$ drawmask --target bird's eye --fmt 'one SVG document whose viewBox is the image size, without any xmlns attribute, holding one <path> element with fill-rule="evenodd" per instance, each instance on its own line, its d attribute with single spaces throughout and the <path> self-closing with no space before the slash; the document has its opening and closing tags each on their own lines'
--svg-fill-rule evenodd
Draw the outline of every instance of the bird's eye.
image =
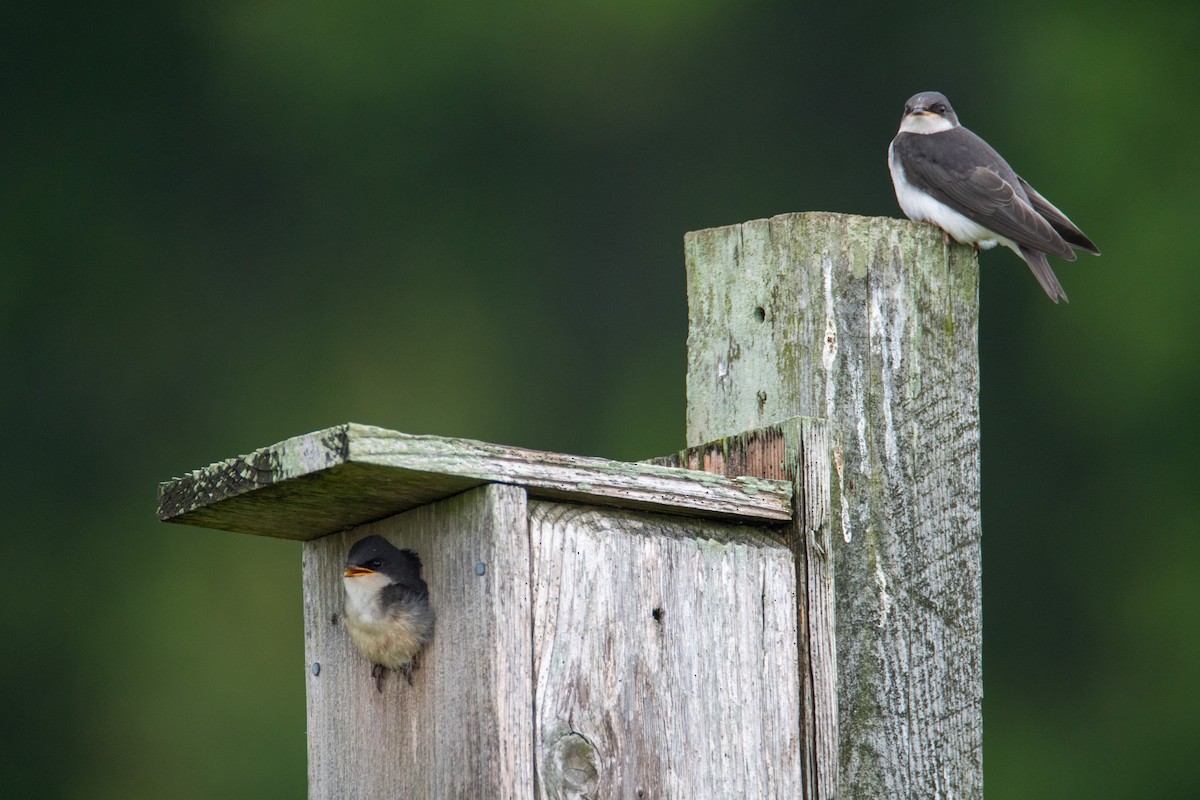
<svg viewBox="0 0 1200 800">
<path fill-rule="evenodd" d="M 368 568 L 373 570 L 377 570 L 381 567 L 382 563 L 379 559 L 374 559 L 365 564 Z"/>
<path fill-rule="evenodd" d="M 947 110 L 945 104 L 938 104 L 934 105 L 932 110 L 936 113 L 940 114 L 944 114 Z"/>
<path fill-rule="evenodd" d="M 911 106 L 906 105 L 904 109 L 904 113 L 907 114 L 911 114 L 913 110 Z"/>
</svg>

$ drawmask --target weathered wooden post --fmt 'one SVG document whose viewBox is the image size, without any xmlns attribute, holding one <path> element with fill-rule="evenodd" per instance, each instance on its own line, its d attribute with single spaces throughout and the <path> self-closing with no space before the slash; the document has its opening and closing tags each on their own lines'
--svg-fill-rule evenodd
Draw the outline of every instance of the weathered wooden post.
<svg viewBox="0 0 1200 800">
<path fill-rule="evenodd" d="M 982 796 L 982 666 L 977 320 L 978 270 L 971 249 L 945 242 L 939 231 L 902 220 L 810 213 L 783 216 L 689 234 L 686 243 L 689 307 L 687 437 L 693 446 L 806 414 L 826 420 L 831 468 L 812 467 L 811 475 L 831 474 L 831 531 L 811 530 L 793 548 L 808 555 L 808 614 L 812 691 L 817 720 L 810 729 L 812 780 L 817 798 L 974 798 Z"/>
<path fill-rule="evenodd" d="M 294 438 L 161 484 L 159 514 L 163 520 L 302 540 L 311 798 L 567 797 L 978 797 L 982 795 L 976 315 L 976 270 L 969 252 L 912 223 L 808 213 L 696 233 L 687 237 L 689 303 L 688 438 L 694 447 L 653 464 L 630 464 L 346 425 Z M 412 686 L 394 679 L 379 692 L 341 624 L 343 560 L 352 541 L 376 533 L 422 554 L 437 627 Z"/>
</svg>

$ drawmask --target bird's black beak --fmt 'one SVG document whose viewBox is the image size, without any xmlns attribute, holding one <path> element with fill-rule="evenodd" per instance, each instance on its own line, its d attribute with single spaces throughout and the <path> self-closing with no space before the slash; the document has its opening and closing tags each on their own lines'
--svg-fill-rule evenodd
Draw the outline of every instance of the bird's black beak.
<svg viewBox="0 0 1200 800">
<path fill-rule="evenodd" d="M 914 116 L 930 115 L 932 113 L 923 107 L 918 106 L 913 108 L 910 114 Z"/>
<path fill-rule="evenodd" d="M 344 577 L 355 577 L 365 575 L 374 574 L 375 571 L 366 568 L 358 567 L 346 567 L 344 573 Z"/>
</svg>

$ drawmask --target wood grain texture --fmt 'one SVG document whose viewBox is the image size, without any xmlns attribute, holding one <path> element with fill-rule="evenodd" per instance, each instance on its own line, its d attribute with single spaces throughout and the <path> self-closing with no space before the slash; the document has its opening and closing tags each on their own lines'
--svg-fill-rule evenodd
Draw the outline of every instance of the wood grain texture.
<svg viewBox="0 0 1200 800">
<path fill-rule="evenodd" d="M 798 509 L 793 521 L 781 527 L 782 538 L 795 557 L 797 588 L 797 619 L 802 634 L 797 641 L 801 706 L 800 726 L 806 798 L 836 798 L 837 792 L 839 745 L 834 581 L 831 538 L 831 464 L 828 426 L 825 420 L 797 417 L 782 422 L 691 448 L 655 462 L 713 472 L 731 477 L 746 475 L 792 480 Z"/>
<path fill-rule="evenodd" d="M 789 520 L 791 512 L 791 485 L 750 478 L 736 480 L 655 466 L 529 450 L 462 439 L 412 435 L 351 423 L 292 438 L 244 456 L 228 459 L 159 485 L 159 516 L 161 520 L 284 538 L 307 540 L 375 520 L 491 482 L 525 486 L 533 496 L 747 521 Z"/>
<path fill-rule="evenodd" d="M 827 421 L 808 418 L 793 418 L 780 424 L 789 445 L 788 462 L 796 465 L 793 477 L 799 497 L 797 519 L 789 526 L 803 542 L 805 570 L 804 581 L 806 605 L 809 706 L 805 717 L 810 726 L 811 766 L 810 798 L 835 798 L 839 796 L 841 734 L 839 724 L 835 570 L 833 562 L 831 484 L 832 473 L 830 429 Z"/>
<path fill-rule="evenodd" d="M 533 720 L 530 560 L 526 494 L 519 486 L 489 485 L 342 533 L 304 543 L 304 602 L 308 711 L 310 798 L 501 798 L 533 796 Z M 352 647 L 342 619 L 344 558 L 352 542 L 371 534 L 381 535 L 398 546 L 412 548 L 420 555 L 436 618 L 434 638 L 421 656 L 410 687 L 399 674 L 389 674 L 379 694 L 370 676 L 371 665 Z"/>
<path fill-rule="evenodd" d="M 704 520 L 531 500 L 530 525 L 534 570 L 534 665 L 536 677 L 535 735 L 539 798 L 695 798 L 800 797 L 801 786 L 794 571 L 789 550 L 760 529 Z"/>
<path fill-rule="evenodd" d="M 937 230 L 905 221 L 826 214 L 793 214 L 689 234 L 685 241 L 689 292 L 688 442 L 700 444 L 800 415 L 827 418 L 833 469 L 830 485 L 839 746 L 836 796 L 884 798 L 975 797 L 982 796 L 982 649 L 979 484 L 978 270 L 970 248 L 945 243 Z"/>
</svg>

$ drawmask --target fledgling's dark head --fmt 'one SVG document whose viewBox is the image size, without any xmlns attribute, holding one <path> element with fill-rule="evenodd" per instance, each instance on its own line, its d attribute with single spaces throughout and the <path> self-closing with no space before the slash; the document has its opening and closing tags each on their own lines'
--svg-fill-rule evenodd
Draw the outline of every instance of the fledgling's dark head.
<svg viewBox="0 0 1200 800">
<path fill-rule="evenodd" d="M 422 564 L 417 554 L 411 550 L 397 548 L 381 536 L 373 535 L 360 540 L 351 547 L 346 560 L 344 575 L 347 578 L 364 576 L 379 573 L 389 578 L 391 582 L 412 583 L 419 582 Z"/>
<path fill-rule="evenodd" d="M 931 132 L 950 129 L 959 125 L 957 117 L 946 96 L 938 92 L 922 92 L 913 96 L 906 102 L 901 122 L 901 129 L 910 132 Z"/>
</svg>

